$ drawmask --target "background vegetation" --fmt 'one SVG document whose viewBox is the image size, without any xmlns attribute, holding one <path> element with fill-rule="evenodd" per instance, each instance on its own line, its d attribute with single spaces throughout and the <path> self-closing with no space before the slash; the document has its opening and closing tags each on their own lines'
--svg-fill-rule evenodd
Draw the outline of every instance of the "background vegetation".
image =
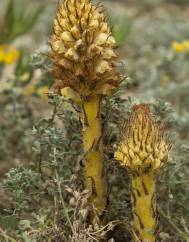
<svg viewBox="0 0 189 242">
<path fill-rule="evenodd" d="M 109 223 L 106 228 L 87 228 L 84 223 L 88 211 L 86 205 L 87 196 L 81 188 L 80 173 L 80 162 L 82 158 L 82 150 L 80 136 L 81 125 L 74 106 L 66 99 L 52 95 L 47 95 L 52 84 L 51 65 L 48 57 L 49 49 L 48 43 L 54 15 L 56 8 L 56 1 L 45 0 L 41 1 L 17 0 L 9 1 L 1 0 L 0 7 L 0 136 L 0 241 L 44 242 L 49 241 L 108 241 L 130 241 L 129 234 L 122 226 L 130 217 L 130 199 L 128 183 L 128 174 L 112 158 L 113 148 L 119 136 L 119 127 L 123 120 L 127 118 L 133 104 L 142 102 L 149 103 L 154 114 L 158 121 L 163 121 L 166 130 L 173 145 L 169 164 L 160 175 L 158 183 L 158 203 L 161 223 L 159 237 L 159 241 L 176 242 L 189 241 L 189 96 L 189 0 L 176 0 L 104 1 L 109 16 L 109 22 L 114 26 L 113 32 L 119 46 L 118 50 L 120 57 L 118 69 L 127 77 L 113 97 L 104 100 L 101 116 L 104 123 L 105 131 L 103 140 L 106 147 L 106 159 L 109 189 L 109 204 L 107 209 L 106 218 Z"/>
</svg>

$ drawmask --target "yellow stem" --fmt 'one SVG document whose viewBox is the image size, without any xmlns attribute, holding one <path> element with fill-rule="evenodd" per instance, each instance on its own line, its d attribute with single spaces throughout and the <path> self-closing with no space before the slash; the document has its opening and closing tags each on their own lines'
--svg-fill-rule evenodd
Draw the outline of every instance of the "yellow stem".
<svg viewBox="0 0 189 242">
<path fill-rule="evenodd" d="M 132 192 L 133 214 L 133 226 L 135 234 L 137 235 L 141 242 L 155 242 L 155 234 L 157 227 L 156 201 L 155 200 L 155 176 L 153 172 L 148 172 L 148 173 L 137 175 L 131 175 L 132 187 L 131 185 Z"/>
<path fill-rule="evenodd" d="M 83 102 L 83 109 L 85 120 L 84 118 L 83 141 L 85 156 L 85 165 L 84 169 L 85 183 L 86 188 L 91 192 L 91 196 L 90 200 L 93 204 L 99 216 L 105 208 L 106 204 L 106 183 L 104 173 L 103 161 L 104 159 L 103 154 L 100 148 L 100 140 L 102 135 L 102 131 L 100 119 L 99 115 L 100 111 L 100 97 L 96 97 L 91 100 Z M 94 218 L 94 214 L 93 214 L 91 218 L 92 219 Z"/>
</svg>

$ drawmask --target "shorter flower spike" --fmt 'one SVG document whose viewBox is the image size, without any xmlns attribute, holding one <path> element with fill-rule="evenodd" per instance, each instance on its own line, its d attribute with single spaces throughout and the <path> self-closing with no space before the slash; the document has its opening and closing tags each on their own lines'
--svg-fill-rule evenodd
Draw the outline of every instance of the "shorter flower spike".
<svg viewBox="0 0 189 242">
<path fill-rule="evenodd" d="M 163 138 L 163 131 L 161 127 L 156 124 L 151 115 L 148 105 L 141 104 L 139 105 L 135 105 L 128 123 L 123 127 L 120 144 L 119 143 L 118 148 L 115 154 L 115 158 L 121 162 L 121 164 L 127 167 L 129 171 L 140 174 L 145 172 L 149 170 L 156 172 L 167 162 L 170 145 L 166 144 Z"/>
</svg>

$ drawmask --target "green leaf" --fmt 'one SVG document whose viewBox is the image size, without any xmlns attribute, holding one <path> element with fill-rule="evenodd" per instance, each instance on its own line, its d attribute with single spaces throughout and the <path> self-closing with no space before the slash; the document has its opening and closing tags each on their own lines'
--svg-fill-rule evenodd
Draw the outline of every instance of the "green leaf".
<svg viewBox="0 0 189 242">
<path fill-rule="evenodd" d="M 10 41 L 10 37 L 12 33 L 14 24 L 15 17 L 14 6 L 14 0 L 10 0 L 7 6 L 5 14 L 3 21 L 3 23 L 1 27 L 0 38 L 0 45 L 1 43 L 5 43 L 9 41 Z"/>
<path fill-rule="evenodd" d="M 4 229 L 9 231 L 16 228 L 17 224 L 18 226 L 19 219 L 17 215 L 13 214 L 13 215 L 6 216 L 1 218 L 0 220 L 0 224 L 2 225 Z"/>
<path fill-rule="evenodd" d="M 132 19 L 124 12 L 113 13 L 111 9 L 110 11 L 110 24 L 115 27 L 113 27 L 113 34 L 115 38 L 117 43 L 119 44 L 123 44 L 126 40 L 127 39 L 132 26 Z"/>
<path fill-rule="evenodd" d="M 23 35 L 31 30 L 38 20 L 40 15 L 44 10 L 45 6 L 43 5 L 36 10 L 36 11 L 29 15 L 27 10 L 24 14 L 22 9 L 19 14 L 16 15 L 16 19 L 15 20 L 13 34 L 12 32 L 11 39 L 13 40 L 17 38 L 22 35 Z M 26 6 L 25 9 L 27 9 Z"/>
<path fill-rule="evenodd" d="M 29 58 L 24 56 L 23 50 L 20 51 L 20 56 L 17 62 L 15 70 L 16 82 L 20 82 L 18 83 L 24 85 L 28 84 L 33 76 L 33 68 L 32 70 L 29 64 Z M 22 79 L 24 74 L 26 74 L 27 73 L 28 75 L 27 80 L 26 78 L 23 82 Z"/>
</svg>

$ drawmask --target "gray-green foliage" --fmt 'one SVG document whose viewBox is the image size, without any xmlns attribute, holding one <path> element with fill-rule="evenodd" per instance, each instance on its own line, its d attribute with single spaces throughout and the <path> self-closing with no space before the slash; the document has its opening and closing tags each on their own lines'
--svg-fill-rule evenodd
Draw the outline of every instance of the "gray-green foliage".
<svg viewBox="0 0 189 242">
<path fill-rule="evenodd" d="M 189 0 L 167 0 L 167 2 L 172 3 L 174 3 L 180 5 L 188 5 L 189 4 Z"/>
<path fill-rule="evenodd" d="M 37 188 L 41 186 L 41 177 L 38 173 L 31 169 L 27 167 L 22 166 L 18 166 L 18 167 L 10 169 L 11 170 L 7 173 L 6 178 L 4 181 L 5 186 L 11 194 L 13 200 L 13 204 L 15 208 L 14 212 L 20 212 L 20 210 L 29 208 L 28 207 L 30 202 L 34 202 L 30 199 L 32 199 L 32 195 L 36 194 L 37 196 Z"/>
<path fill-rule="evenodd" d="M 71 212 L 65 206 L 69 207 L 68 202 L 68 195 L 65 191 L 65 187 L 69 182 L 72 174 L 78 172 L 77 168 L 82 157 L 82 150 L 80 138 L 80 123 L 71 104 L 61 98 L 52 95 L 50 99 L 53 109 L 52 116 L 40 120 L 34 127 L 31 136 L 33 136 L 33 140 L 32 149 L 34 153 L 33 158 L 28 165 L 24 166 L 22 165 L 12 169 L 8 172 L 4 181 L 4 186 L 9 193 L 12 199 L 12 211 L 10 210 L 8 214 L 12 216 L 11 214 L 20 215 L 20 222 L 17 220 L 17 226 L 19 233 L 18 237 L 23 235 L 27 230 L 27 227 L 20 226 L 24 217 L 22 217 L 22 213 L 24 212 L 28 214 L 28 220 L 23 223 L 30 223 L 31 229 L 36 227 L 36 233 L 29 238 L 41 238 L 41 241 L 45 241 L 48 231 L 55 233 L 53 225 L 53 219 L 55 215 L 54 207 L 55 198 L 57 201 L 57 208 L 59 212 L 57 216 L 57 223 L 59 224 L 63 223 L 62 226 L 66 228 L 66 214 Z M 48 223 L 39 224 L 45 215 L 48 217 Z M 65 205 L 59 204 L 59 200 L 63 201 L 65 199 Z M 44 210 L 46 206 L 48 209 Z"/>
<path fill-rule="evenodd" d="M 17 89 L 12 90 L 1 96 L 0 101 L 1 114 L 0 121 L 1 119 L 0 126 L 0 160 L 1 162 L 5 160 L 5 158 L 7 162 L 14 162 L 15 159 L 24 160 L 31 156 L 31 151 L 29 147 L 31 140 L 29 136 L 27 136 L 27 131 L 32 128 L 33 120 L 32 112 L 30 107 L 24 98 Z M 19 141 L 18 139 L 19 136 Z"/>
</svg>

